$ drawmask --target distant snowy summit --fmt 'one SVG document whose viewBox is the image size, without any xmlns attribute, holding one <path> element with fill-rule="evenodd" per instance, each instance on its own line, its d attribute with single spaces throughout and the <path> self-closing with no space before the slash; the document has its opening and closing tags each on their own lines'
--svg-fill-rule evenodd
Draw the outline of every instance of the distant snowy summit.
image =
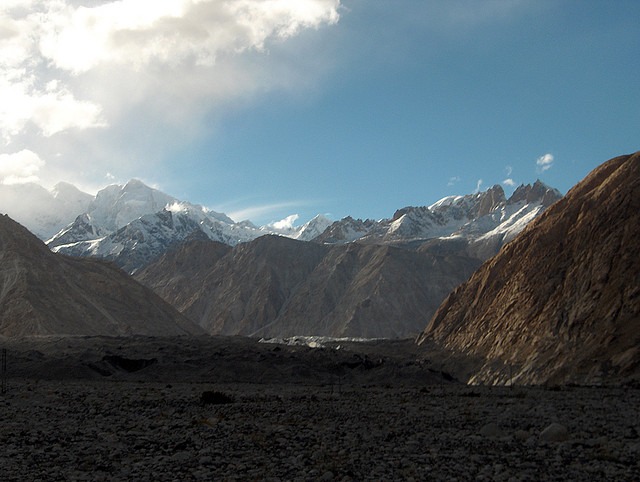
<svg viewBox="0 0 640 482">
<path fill-rule="evenodd" d="M 236 222 L 224 214 L 213 211 L 201 206 L 182 201 L 150 187 L 138 180 L 132 180 L 123 186 L 113 185 L 99 191 L 84 213 L 77 216 L 74 221 L 46 241 L 53 251 L 74 256 L 89 256 L 109 259 L 127 271 L 132 273 L 175 245 L 188 239 L 202 237 L 233 246 L 239 243 L 250 241 L 266 234 L 276 234 L 302 240 L 309 240 L 321 233 L 332 221 L 320 215 L 300 227 L 294 227 L 291 222 L 257 227 L 248 221 Z"/>
<path fill-rule="evenodd" d="M 294 226 L 296 215 L 274 224 L 258 227 L 248 221 L 236 222 L 226 215 L 173 197 L 134 179 L 123 185 L 111 185 L 91 196 L 66 183 L 59 183 L 52 192 L 34 184 L 7 186 L 0 186 L 0 200 L 7 213 L 46 242 L 53 251 L 75 256 L 88 256 L 108 259 L 129 272 L 134 272 L 174 246 L 188 239 L 209 239 L 233 246 L 250 241 L 266 234 L 274 234 L 304 241 L 313 241 L 325 244 L 342 244 L 356 241 L 368 244 L 399 244 L 420 246 L 425 241 L 463 241 L 475 257 L 485 258 L 523 229 L 525 225 L 562 195 L 539 181 L 532 185 L 521 185 L 508 200 L 499 184 L 483 192 L 445 198 L 429 206 L 401 208 L 392 218 L 378 221 L 347 218 L 334 222 L 321 214 L 301 226 Z"/>
<path fill-rule="evenodd" d="M 348 217 L 334 223 L 314 240 L 318 242 L 333 244 L 347 243 L 356 241 L 369 244 L 383 244 L 412 245 L 416 248 L 426 241 L 431 241 L 430 246 L 438 242 L 459 245 L 462 241 L 468 248 L 467 254 L 483 259 L 495 254 L 501 245 L 513 239 L 526 225 L 546 208 L 562 197 L 559 191 L 537 180 L 533 185 L 520 185 L 507 200 L 503 188 L 499 185 L 495 185 L 486 191 L 462 196 L 448 196 L 429 206 L 415 207 L 407 207 L 397 210 L 392 218 L 378 221 L 368 220 L 358 220 Z"/>
<path fill-rule="evenodd" d="M 94 196 L 81 191 L 71 184 L 60 182 L 52 190 L 48 190 L 38 184 L 32 183 L 0 185 L 0 211 L 24 226 L 39 238 L 44 240 L 48 239 L 73 221 L 80 214 L 86 212 Z"/>
</svg>

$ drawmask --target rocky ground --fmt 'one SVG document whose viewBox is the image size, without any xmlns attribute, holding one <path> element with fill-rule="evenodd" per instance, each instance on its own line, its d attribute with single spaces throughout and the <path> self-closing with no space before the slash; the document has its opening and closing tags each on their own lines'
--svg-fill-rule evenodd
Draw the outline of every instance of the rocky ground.
<svg viewBox="0 0 640 482">
<path fill-rule="evenodd" d="M 341 350 L 296 348 L 247 342 L 240 339 L 182 340 L 173 344 L 165 340 L 150 339 L 128 342 L 121 339 L 49 339 L 2 343 L 8 347 L 6 393 L 0 396 L 0 473 L 3 480 L 528 480 L 640 480 L 640 421 L 638 417 L 640 390 L 630 387 L 471 387 L 449 381 L 427 364 L 415 362 L 415 354 L 401 342 L 345 347 Z"/>
</svg>

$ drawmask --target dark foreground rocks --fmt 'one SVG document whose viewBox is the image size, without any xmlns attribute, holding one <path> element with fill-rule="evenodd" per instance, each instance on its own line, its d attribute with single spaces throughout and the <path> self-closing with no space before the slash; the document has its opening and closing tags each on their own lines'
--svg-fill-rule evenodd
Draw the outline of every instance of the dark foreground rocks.
<svg viewBox="0 0 640 482">
<path fill-rule="evenodd" d="M 180 349 L 163 342 L 171 356 L 158 350 L 154 340 L 137 345 L 135 358 L 121 339 L 105 340 L 102 350 L 95 339 L 81 343 L 77 340 L 56 341 L 57 347 L 13 344 L 8 352 L 9 375 L 6 394 L 0 395 L 0 472 L 3 480 L 521 480 L 640 480 L 640 424 L 638 417 L 640 390 L 630 387 L 558 387 L 546 388 L 472 387 L 426 376 L 433 373 L 428 366 L 406 365 L 412 358 L 393 357 L 393 346 L 363 347 L 364 352 L 307 351 L 272 345 L 248 350 L 241 340 L 231 340 L 218 346 L 237 366 L 238 381 L 221 379 L 232 375 L 231 366 L 188 350 L 186 340 Z M 46 360 L 67 366 L 67 377 L 58 370 L 45 371 Z M 102 363 L 103 374 L 85 366 L 91 362 Z M 170 360 L 191 361 L 191 380 L 188 369 Z M 72 371 L 74 358 L 82 369 Z M 309 360 L 315 360 L 316 371 L 310 370 Z M 122 358 L 139 361 L 132 364 L 122 363 Z M 158 360 L 147 365 L 139 360 Z"/>
</svg>

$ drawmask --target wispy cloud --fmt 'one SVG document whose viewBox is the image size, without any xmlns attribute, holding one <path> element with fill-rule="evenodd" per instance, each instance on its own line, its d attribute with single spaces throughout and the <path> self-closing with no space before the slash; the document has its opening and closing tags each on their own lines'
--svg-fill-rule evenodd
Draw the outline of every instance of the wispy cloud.
<svg viewBox="0 0 640 482">
<path fill-rule="evenodd" d="M 536 162 L 538 172 L 543 172 L 548 170 L 553 166 L 554 160 L 555 160 L 553 155 L 549 153 L 547 153 L 537 159 Z"/>
<path fill-rule="evenodd" d="M 447 186 L 453 186 L 462 180 L 461 179 L 459 176 L 452 176 L 454 177 L 450 177 L 448 181 Z"/>
<path fill-rule="evenodd" d="M 483 181 L 482 179 L 478 179 L 477 183 L 476 184 L 475 193 L 479 193 L 480 192 L 482 187 Z"/>
<path fill-rule="evenodd" d="M 512 187 L 516 185 L 516 183 L 511 177 L 513 170 L 512 166 L 508 165 L 505 167 L 506 177 L 502 182 L 503 185 L 510 187 Z"/>
<path fill-rule="evenodd" d="M 280 214 L 276 219 L 280 220 L 281 213 L 286 210 L 290 212 L 296 209 L 309 204 L 307 201 L 288 201 L 284 202 L 263 204 L 251 205 L 237 209 L 229 208 L 229 205 L 216 207 L 214 210 L 222 212 L 228 212 L 228 216 L 235 221 L 254 220 L 269 218 Z M 295 216 L 297 220 L 297 213 L 288 217 Z M 274 223 L 273 219 L 267 223 Z"/>
</svg>

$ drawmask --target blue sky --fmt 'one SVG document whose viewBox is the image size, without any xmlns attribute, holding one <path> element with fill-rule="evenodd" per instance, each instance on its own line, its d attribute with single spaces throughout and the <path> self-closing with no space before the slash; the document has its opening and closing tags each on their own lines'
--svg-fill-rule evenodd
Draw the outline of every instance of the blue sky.
<svg viewBox="0 0 640 482">
<path fill-rule="evenodd" d="M 191 0 L 154 2 L 156 12 L 142 1 L 98 2 L 67 1 L 67 9 L 57 9 L 37 0 L 11 0 L 0 12 L 0 32 L 23 32 L 0 38 L 18 53 L 0 58 L 5 98 L 28 99 L 0 112 L 0 176 L 7 182 L 35 181 L 48 185 L 66 179 L 88 190 L 136 177 L 173 195 L 262 225 L 296 213 L 302 223 L 318 213 L 339 217 L 382 218 L 407 205 L 427 205 L 447 195 L 471 193 L 500 183 L 509 194 L 515 185 L 541 180 L 565 192 L 605 159 L 640 149 L 640 26 L 640 1 L 327 0 L 276 1 L 238 0 L 232 8 L 219 1 L 205 1 L 197 7 Z M 30 66 L 17 58 L 26 51 L 32 53 Z M 132 21 L 122 26 L 125 12 Z"/>
</svg>

